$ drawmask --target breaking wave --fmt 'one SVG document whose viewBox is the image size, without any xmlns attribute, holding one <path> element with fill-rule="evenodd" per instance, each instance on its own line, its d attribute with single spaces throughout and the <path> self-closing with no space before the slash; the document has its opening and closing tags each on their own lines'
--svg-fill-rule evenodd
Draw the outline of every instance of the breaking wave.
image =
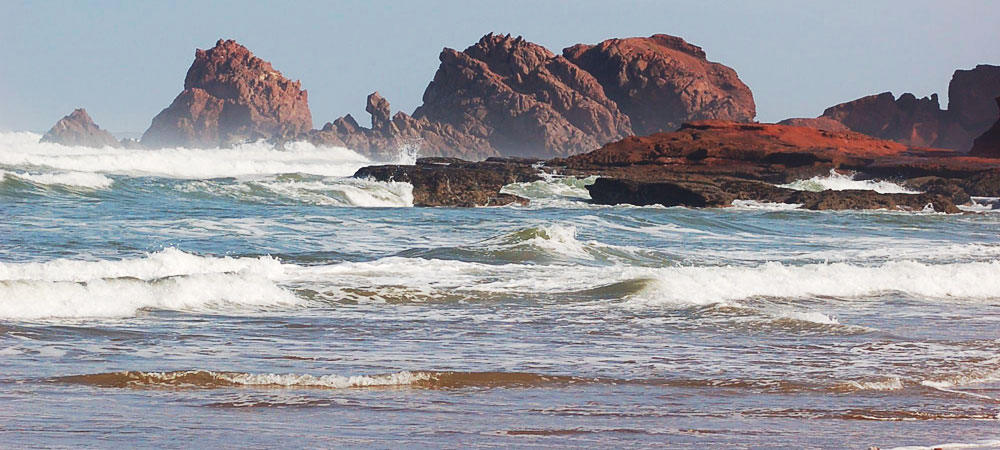
<svg viewBox="0 0 1000 450">
<path fill-rule="evenodd" d="M 0 263 L 0 318 L 27 320 L 49 318 L 92 318 L 129 317 L 144 309 L 201 310 L 207 308 L 263 308 L 295 304 L 299 302 L 295 295 L 275 283 L 283 274 L 283 266 L 274 258 L 221 258 L 195 256 L 171 248 L 142 258 L 113 261 L 83 261 L 59 260 L 43 263 Z"/>
<path fill-rule="evenodd" d="M 38 142 L 41 136 L 35 133 L 0 133 L 0 166 L 44 168 L 52 171 L 126 175 L 134 177 L 145 176 L 181 179 L 204 179 L 298 173 L 326 176 L 350 176 L 360 167 L 372 163 L 369 159 L 346 148 L 334 147 L 318 147 L 306 142 L 289 143 L 284 150 L 264 142 L 242 144 L 231 148 L 198 149 L 184 148 L 170 148 L 153 150 L 139 149 L 104 148 L 98 149 Z"/>
<path fill-rule="evenodd" d="M 235 199 L 239 201 L 269 204 L 301 204 L 333 206 L 384 207 L 413 207 L 413 187 L 410 183 L 392 182 L 382 182 L 363 179 L 347 178 L 313 177 L 300 175 L 285 175 L 266 179 L 241 181 L 221 180 L 199 180 L 187 182 L 176 187 L 179 191 L 192 194 L 204 194 Z"/>
<path fill-rule="evenodd" d="M 158 372 L 127 371 L 59 377 L 50 380 L 55 382 L 90 385 L 107 388 L 199 388 L 203 389 L 248 387 L 254 388 L 338 389 L 404 386 L 429 389 L 453 389 L 473 387 L 525 387 L 589 382 L 588 379 L 566 376 L 557 376 L 512 372 L 457 372 L 405 371 L 385 374 L 348 376 L 336 375 L 280 374 L 258 374 L 238 372 L 221 372 L 202 370 Z"/>
<path fill-rule="evenodd" d="M 501 189 L 501 193 L 511 194 L 526 198 L 532 202 L 528 205 L 540 207 L 563 207 L 578 208 L 591 199 L 589 192 L 585 187 L 594 183 L 598 177 L 594 176 L 582 178 L 570 176 L 559 176 L 541 172 L 542 180 L 531 182 L 514 183 L 505 186 Z"/>
<path fill-rule="evenodd" d="M 951 298 L 972 299 L 1000 298 L 1000 261 L 944 264 L 927 264 L 911 261 L 892 261 L 881 265 L 867 266 L 843 263 L 792 265 L 772 262 L 754 267 L 681 267 L 661 269 L 650 288 L 632 301 L 647 304 L 681 303 L 710 304 L 759 297 L 792 298 L 827 297 L 856 298 L 888 292 L 898 292 L 918 298 L 947 299 Z"/>
<path fill-rule="evenodd" d="M 118 183 L 108 175 L 133 178 L 146 177 L 166 180 L 152 188 L 163 188 L 162 183 L 184 193 L 229 197 L 236 200 L 269 204 L 305 204 L 335 206 L 385 207 L 412 207 L 412 186 L 407 183 L 386 183 L 348 178 L 361 167 L 373 163 L 367 158 L 343 147 L 318 147 L 306 142 L 288 143 L 283 150 L 265 142 L 247 143 L 231 148 L 198 149 L 172 148 L 154 150 L 105 148 L 97 149 L 38 142 L 39 134 L 20 132 L 15 133 L 0 133 L 0 183 L 17 183 L 9 193 L 22 189 L 46 188 L 52 186 L 76 189 L 101 190 L 113 188 L 131 189 L 135 183 L 128 180 Z M 417 148 L 402 148 L 395 163 L 413 163 Z"/>
<path fill-rule="evenodd" d="M 545 295 L 577 300 L 619 299 L 608 305 L 639 307 L 729 305 L 752 309 L 751 314 L 769 321 L 793 321 L 840 327 L 839 320 L 820 311 L 804 310 L 784 302 L 756 304 L 755 299 L 865 298 L 895 292 L 923 301 L 1000 299 L 1000 261 L 931 264 L 912 261 L 892 261 L 877 265 L 834 263 L 792 265 L 774 262 L 753 266 L 662 266 L 662 262 L 639 267 L 633 263 L 643 257 L 641 250 L 576 240 L 573 227 L 532 227 L 480 243 L 478 247 L 391 256 L 363 262 L 342 262 L 305 266 L 283 263 L 269 256 L 240 258 L 199 256 L 171 248 L 139 258 L 112 261 L 57 260 L 41 263 L 0 263 L 0 317 L 18 319 L 132 316 L 142 309 L 193 310 L 230 307 L 252 309 L 301 304 L 293 288 L 309 285 L 310 295 L 335 301 L 373 299 L 392 301 L 415 301 Z M 486 252 L 482 262 L 466 261 L 461 253 L 453 259 L 440 259 L 448 252 Z"/>
<path fill-rule="evenodd" d="M 871 190 L 880 193 L 898 193 L 915 194 L 921 192 L 912 190 L 893 182 L 883 180 L 879 181 L 871 180 L 856 180 L 853 174 L 847 175 L 831 170 L 829 174 L 825 176 L 817 176 L 809 179 L 796 181 L 778 186 L 781 187 L 803 191 L 809 191 L 816 192 L 828 190 Z"/>
<path fill-rule="evenodd" d="M 34 173 L 26 172 L 11 172 L 0 170 L 0 185 L 9 180 L 26 182 L 30 184 L 44 186 L 59 186 L 73 188 L 90 189 L 94 190 L 99 189 L 106 189 L 112 186 L 114 182 L 111 178 L 99 173 L 77 172 L 58 172 L 50 173 L 38 172 Z"/>
</svg>

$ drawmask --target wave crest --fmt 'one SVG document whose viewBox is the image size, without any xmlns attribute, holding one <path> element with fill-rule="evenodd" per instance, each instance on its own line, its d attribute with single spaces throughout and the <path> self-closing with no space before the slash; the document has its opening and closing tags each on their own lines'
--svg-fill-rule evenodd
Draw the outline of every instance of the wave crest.
<svg viewBox="0 0 1000 450">
<path fill-rule="evenodd" d="M 405 386 L 430 389 L 455 389 L 473 387 L 524 387 L 580 383 L 594 380 L 576 377 L 516 372 L 464 372 L 404 371 L 385 374 L 348 376 L 336 375 L 282 374 L 265 373 L 260 374 L 237 372 L 221 372 L 202 370 L 160 372 L 126 371 L 52 378 L 54 382 L 81 384 L 107 388 L 198 388 L 202 389 L 247 387 L 271 388 L 337 389 Z"/>
<path fill-rule="evenodd" d="M 208 308 L 241 307 L 261 308 L 297 304 L 298 300 L 292 293 L 277 285 L 276 280 L 283 276 L 284 268 L 277 260 L 269 257 L 254 258 L 204 257 L 188 254 L 172 248 L 142 258 L 113 261 L 85 261 L 59 260 L 43 263 L 0 263 L 0 318 L 15 319 L 129 317 L 144 309 L 198 310 Z"/>
<path fill-rule="evenodd" d="M 808 179 L 795 181 L 787 184 L 779 185 L 779 187 L 803 191 L 809 191 L 816 192 L 828 190 L 871 190 L 876 192 L 889 194 L 893 193 L 912 194 L 918 194 L 919 192 L 889 181 L 861 180 L 856 180 L 854 174 L 847 175 L 841 174 L 832 169 L 827 176 L 818 176 Z"/>
</svg>

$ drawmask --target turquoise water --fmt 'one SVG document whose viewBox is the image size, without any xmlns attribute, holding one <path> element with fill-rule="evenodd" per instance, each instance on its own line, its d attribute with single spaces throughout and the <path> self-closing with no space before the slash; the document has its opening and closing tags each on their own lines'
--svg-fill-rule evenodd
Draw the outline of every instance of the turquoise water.
<svg viewBox="0 0 1000 450">
<path fill-rule="evenodd" d="M 724 209 L 601 207 L 586 202 L 585 180 L 559 179 L 505 188 L 534 199 L 531 207 L 458 209 L 413 207 L 410 186 L 344 179 L 368 161 L 347 151 L 300 146 L 283 153 L 257 144 L 233 150 L 96 150 L 36 144 L 37 134 L 0 134 L 0 446 L 5 447 L 492 447 L 848 448 L 963 445 L 952 448 L 983 448 L 1000 444 L 1000 213 L 947 215 L 886 212 L 808 212 L 775 205 L 747 205 Z"/>
</svg>

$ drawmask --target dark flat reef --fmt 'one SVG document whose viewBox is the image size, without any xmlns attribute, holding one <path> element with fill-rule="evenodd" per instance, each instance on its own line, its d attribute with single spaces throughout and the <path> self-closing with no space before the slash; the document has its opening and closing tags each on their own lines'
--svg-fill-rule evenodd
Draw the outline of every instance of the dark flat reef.
<svg viewBox="0 0 1000 450">
<path fill-rule="evenodd" d="M 877 209 L 959 211 L 956 206 L 976 197 L 1000 197 L 1000 67 L 988 65 L 956 71 L 949 86 L 949 105 L 942 110 L 937 98 L 883 93 L 832 106 L 819 117 L 788 119 L 777 124 L 757 124 L 753 94 L 732 68 L 708 60 L 704 50 L 677 37 L 662 34 L 570 46 L 558 54 L 517 36 L 489 34 L 462 51 L 446 48 L 439 54 L 440 66 L 424 92 L 422 105 L 411 114 L 391 111 L 390 102 L 376 92 L 367 97 L 368 127 L 347 114 L 314 130 L 307 92 L 234 40 L 220 40 L 210 50 L 197 50 L 181 93 L 154 119 L 140 141 L 116 141 L 81 109 L 62 119 L 43 137 L 43 141 L 99 147 L 224 147 L 263 138 L 276 144 L 305 140 L 321 146 L 345 146 L 375 160 L 391 160 L 409 146 L 424 156 L 413 165 L 379 165 L 362 168 L 355 177 L 412 183 L 417 206 L 495 206 L 528 201 L 499 191 L 506 184 L 539 180 L 541 172 L 600 178 L 588 188 L 595 203 L 705 207 L 729 206 L 737 199 L 798 204 L 807 209 Z M 778 187 L 783 183 L 828 174 L 831 170 L 854 173 L 856 177 L 895 180 L 921 194 L 882 194 L 865 190 L 807 192 Z"/>
</svg>

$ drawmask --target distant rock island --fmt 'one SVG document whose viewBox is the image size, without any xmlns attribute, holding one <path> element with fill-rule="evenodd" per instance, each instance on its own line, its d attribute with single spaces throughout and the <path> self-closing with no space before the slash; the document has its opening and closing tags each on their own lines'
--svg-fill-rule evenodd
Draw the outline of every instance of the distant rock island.
<svg viewBox="0 0 1000 450">
<path fill-rule="evenodd" d="M 307 95 L 298 81 L 293 82 L 274 69 L 270 63 L 255 56 L 246 48 L 232 40 L 219 40 L 211 50 L 196 50 L 195 59 L 185 78 L 184 89 L 169 106 L 153 118 L 151 126 L 143 135 L 141 141 L 146 147 L 211 147 L 226 146 L 248 140 L 267 139 L 292 139 L 312 129 L 312 122 Z"/>
<path fill-rule="evenodd" d="M 557 54 L 517 36 L 489 34 L 462 51 L 446 48 L 439 55 L 440 65 L 414 113 L 392 112 L 389 101 L 376 92 L 367 97 L 368 127 L 347 114 L 313 130 L 307 92 L 234 40 L 220 40 L 210 50 L 197 50 L 181 93 L 154 119 L 140 141 L 116 141 L 81 109 L 61 119 L 41 140 L 84 146 L 224 147 L 261 138 L 278 144 L 302 139 L 321 146 L 344 146 L 377 160 L 392 160 L 402 147 L 415 146 L 423 158 L 414 165 L 379 165 L 362 168 L 355 177 L 411 182 L 417 206 L 489 206 L 528 201 L 499 191 L 508 183 L 539 180 L 539 170 L 601 178 L 588 188 L 595 202 L 697 206 L 726 206 L 738 199 L 800 204 L 809 209 L 894 209 L 954 212 L 973 196 L 1000 198 L 1000 67 L 988 65 L 956 71 L 950 84 L 948 109 L 941 109 L 937 95 L 919 99 L 912 94 L 881 93 L 830 107 L 820 117 L 787 119 L 779 124 L 756 124 L 754 95 L 731 68 L 708 60 L 703 49 L 664 33 L 642 38 L 611 39 L 594 45 L 577 44 Z M 775 184 L 826 174 L 831 171 L 853 171 L 865 177 L 900 180 L 920 194 L 882 194 L 871 191 L 799 192 Z"/>
<path fill-rule="evenodd" d="M 902 94 L 897 98 L 890 92 L 868 96 L 827 108 L 822 115 L 814 119 L 788 119 L 779 123 L 791 125 L 809 126 L 833 131 L 847 129 L 913 146 L 946 148 L 961 151 L 970 151 L 974 139 L 986 131 L 994 121 L 998 111 L 993 99 L 1000 95 L 1000 66 L 979 65 L 972 70 L 956 70 L 949 85 L 949 103 L 947 109 L 941 109 L 937 94 L 919 99 L 911 93 Z"/>
<path fill-rule="evenodd" d="M 372 117 L 368 128 L 347 114 L 313 131 L 307 92 L 234 40 L 219 40 L 212 49 L 198 50 L 185 78 L 184 89 L 153 121 L 140 143 L 147 148 L 172 147 L 218 147 L 255 139 L 282 141 L 305 139 L 320 145 L 343 146 L 375 158 L 397 153 L 401 146 L 419 146 L 421 155 L 481 159 L 492 156 L 565 156 L 587 151 L 630 135 L 674 130 L 685 122 L 703 119 L 719 119 L 750 122 L 756 115 L 752 93 L 731 68 L 707 60 L 704 50 L 677 37 L 660 34 L 645 38 L 612 39 L 595 45 L 580 44 L 564 49 L 561 56 L 517 36 L 489 34 L 463 51 L 446 48 L 440 53 L 440 67 L 423 95 L 423 104 L 411 115 L 401 112 L 392 113 L 389 102 L 376 92 L 369 96 L 366 110 Z"/>
<path fill-rule="evenodd" d="M 361 128 L 349 114 L 325 125 L 321 131 L 313 134 L 313 142 L 344 146 L 370 154 L 396 148 L 405 140 L 420 141 L 422 156 L 456 156 L 471 160 L 494 156 L 555 157 L 585 152 L 628 135 L 674 130 L 684 122 L 701 119 L 752 121 L 756 114 L 752 93 L 731 68 L 707 60 L 704 51 L 680 38 L 661 34 L 645 38 L 613 39 L 594 45 L 580 44 L 564 49 L 561 56 L 518 36 L 488 34 L 462 52 L 447 48 L 441 52 L 439 69 L 423 94 L 423 104 L 410 116 L 400 111 L 390 118 L 389 104 L 376 93 L 369 99 L 367 111 L 373 116 L 371 129 Z"/>
<path fill-rule="evenodd" d="M 80 108 L 59 120 L 50 130 L 43 135 L 40 141 L 45 142 L 57 143 L 65 145 L 101 148 L 102 147 L 118 147 L 122 144 L 109 132 L 100 128 L 92 119 L 84 108 Z"/>
<path fill-rule="evenodd" d="M 704 50 L 677 37 L 666 35 L 606 40 L 595 45 L 579 44 L 563 49 L 561 56 L 518 36 L 488 34 L 461 52 L 447 47 L 439 54 L 440 66 L 423 94 L 423 104 L 410 115 L 401 111 L 392 114 L 389 101 L 376 92 L 368 97 L 366 111 L 371 115 L 370 126 L 363 126 L 349 114 L 313 130 L 307 91 L 233 40 L 219 40 L 212 49 L 198 50 L 185 78 L 184 90 L 156 117 L 139 142 L 124 142 L 131 147 L 221 147 L 261 139 L 279 142 L 304 139 L 318 145 L 343 146 L 377 159 L 390 159 L 406 147 L 418 148 L 421 155 L 480 160 L 493 156 L 562 157 L 593 150 L 623 137 L 678 130 L 683 124 L 703 119 L 753 123 L 756 113 L 753 94 L 732 68 L 708 60 Z M 835 131 L 850 130 L 912 146 L 969 151 L 978 137 L 990 129 L 998 113 L 994 98 L 1000 96 L 1000 66 L 980 65 L 970 70 L 956 70 L 950 83 L 948 109 L 941 109 L 937 95 L 919 99 L 909 92 L 897 98 L 889 91 L 833 106 L 816 118 L 790 118 L 779 123 Z M 74 145 L 115 146 L 88 117 L 62 120 L 46 136 L 46 141 Z M 989 151 L 977 150 L 980 155 L 994 155 Z"/>
</svg>

